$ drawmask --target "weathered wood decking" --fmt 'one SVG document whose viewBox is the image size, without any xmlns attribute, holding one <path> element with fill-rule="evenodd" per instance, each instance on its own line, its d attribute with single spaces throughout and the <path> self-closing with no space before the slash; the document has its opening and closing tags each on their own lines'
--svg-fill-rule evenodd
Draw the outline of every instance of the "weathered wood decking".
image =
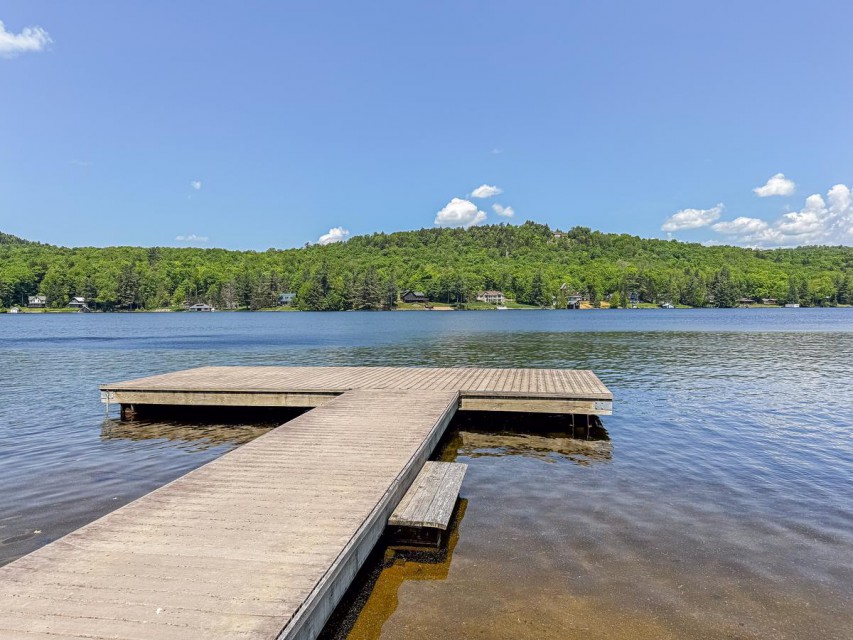
<svg viewBox="0 0 853 640">
<path fill-rule="evenodd" d="M 406 527 L 431 528 L 443 530 L 447 529 L 467 468 L 467 464 L 447 462 L 432 461 L 426 462 L 410 488 L 391 515 L 388 522 L 389 526 Z"/>
<path fill-rule="evenodd" d="M 594 413 L 609 413 L 611 395 L 591 372 L 478 369 L 446 369 L 221 367 L 191 370 L 103 387 L 115 403 L 259 406 L 318 406 L 271 432 L 35 552 L 0 569 L 0 637 L 4 640 L 54 640 L 66 638 L 141 640 L 315 638 L 385 528 L 388 518 L 410 486 L 458 408 L 506 410 L 505 399 L 516 410 L 532 402 L 533 410 L 567 410 L 576 403 Z"/>
<path fill-rule="evenodd" d="M 105 638 L 191 640 L 222 638 L 314 638 L 386 526 L 388 518 L 440 438 L 459 402 L 456 391 L 357 390 L 349 392 L 24 558 L 0 569 L 0 638 Z"/>
<path fill-rule="evenodd" d="M 392 367 L 235 367 L 205 367 L 101 386 L 102 392 L 113 404 L 132 405 L 251 406 L 260 407 L 313 407 L 322 405 L 343 392 L 353 389 L 380 389 L 458 391 L 460 395 L 460 409 L 467 410 L 540 412 L 609 415 L 612 408 L 612 395 L 592 371 L 582 370 L 542 369 L 420 368 Z"/>
</svg>

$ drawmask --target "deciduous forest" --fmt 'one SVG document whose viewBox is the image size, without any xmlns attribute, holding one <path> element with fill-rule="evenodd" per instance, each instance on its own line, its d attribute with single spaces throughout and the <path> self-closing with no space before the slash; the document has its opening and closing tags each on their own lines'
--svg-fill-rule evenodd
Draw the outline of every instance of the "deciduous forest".
<svg viewBox="0 0 853 640">
<path fill-rule="evenodd" d="M 49 307 L 64 308 L 72 296 L 84 296 L 93 308 L 104 311 L 175 308 L 203 301 L 220 309 L 261 309 L 276 306 L 279 292 L 296 292 L 296 307 L 306 310 L 380 309 L 395 306 L 401 290 L 421 290 L 437 303 L 462 304 L 473 300 L 479 290 L 498 289 L 521 304 L 564 307 L 567 294 L 580 293 L 594 306 L 606 299 L 613 306 L 625 306 L 633 293 L 643 302 L 725 307 L 736 306 L 742 297 L 812 305 L 853 304 L 853 247 L 803 247 L 766 250 L 695 244 L 597 232 L 580 226 L 559 233 L 545 225 L 529 222 L 516 226 L 503 224 L 457 229 L 431 229 L 360 236 L 341 243 L 260 252 L 217 249 L 150 247 L 67 248 L 27 241 L 0 232 L 0 306 L 22 305 L 28 295 L 45 294 Z"/>
</svg>

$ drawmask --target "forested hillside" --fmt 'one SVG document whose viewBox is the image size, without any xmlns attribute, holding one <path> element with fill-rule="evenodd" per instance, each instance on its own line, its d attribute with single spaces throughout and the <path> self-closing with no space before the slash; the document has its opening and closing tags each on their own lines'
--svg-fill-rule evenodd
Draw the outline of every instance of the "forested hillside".
<svg viewBox="0 0 853 640">
<path fill-rule="evenodd" d="M 10 245 L 15 244 L 19 245 L 22 244 L 32 244 L 20 238 L 13 235 L 7 234 L 0 232 L 0 245 Z"/>
<path fill-rule="evenodd" d="M 254 309 L 274 306 L 279 292 L 296 291 L 299 308 L 323 310 L 372 309 L 390 305 L 404 288 L 424 291 L 432 300 L 451 303 L 472 300 L 479 289 L 499 289 L 518 302 L 537 305 L 564 305 L 566 292 L 585 293 L 593 304 L 607 297 L 616 305 L 623 305 L 632 291 L 648 302 L 668 301 L 695 306 L 734 306 L 740 297 L 769 298 L 808 305 L 853 304 L 853 247 L 803 247 L 792 249 L 756 250 L 723 246 L 708 246 L 596 232 L 580 227 L 558 234 L 547 226 L 528 222 L 520 226 L 496 225 L 457 229 L 432 229 L 355 237 L 344 243 L 263 252 L 189 248 L 66 248 L 28 242 L 0 233 L 0 306 L 19 305 L 28 294 L 46 294 L 49 307 L 65 307 L 72 295 L 85 296 L 97 309 L 118 310 L 166 308 L 202 301 L 221 309 L 244 307 Z"/>
</svg>

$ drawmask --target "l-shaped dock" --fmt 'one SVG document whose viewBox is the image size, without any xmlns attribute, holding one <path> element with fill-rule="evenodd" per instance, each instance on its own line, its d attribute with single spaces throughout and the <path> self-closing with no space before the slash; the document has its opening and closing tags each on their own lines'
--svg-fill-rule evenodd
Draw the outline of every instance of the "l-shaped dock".
<svg viewBox="0 0 853 640">
<path fill-rule="evenodd" d="M 65 638 L 156 640 L 316 638 L 384 530 L 388 519 L 435 448 L 457 410 L 541 412 L 563 414 L 608 415 L 612 410 L 612 395 L 591 371 L 519 369 L 348 367 L 206 367 L 102 386 L 105 401 L 121 405 L 124 414 L 147 406 L 248 407 L 297 407 L 314 408 L 255 440 L 68 535 L 0 569 L 0 637 L 10 640 L 55 640 Z"/>
</svg>

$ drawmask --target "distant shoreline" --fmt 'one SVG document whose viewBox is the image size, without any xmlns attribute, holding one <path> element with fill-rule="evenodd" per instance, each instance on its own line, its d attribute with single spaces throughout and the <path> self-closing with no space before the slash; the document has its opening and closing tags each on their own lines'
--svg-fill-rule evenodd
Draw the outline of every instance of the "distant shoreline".
<svg viewBox="0 0 853 640">
<path fill-rule="evenodd" d="M 288 313 L 299 312 L 322 313 L 344 313 L 363 312 L 367 313 L 388 312 L 423 312 L 427 311 L 440 312 L 452 311 L 469 312 L 510 311 L 564 311 L 568 312 L 587 311 L 622 311 L 653 310 L 663 312 L 677 310 L 733 310 L 766 309 L 786 309 L 780 305 L 756 305 L 729 307 L 692 307 L 681 305 L 672 309 L 663 308 L 656 305 L 646 305 L 636 308 L 611 307 L 607 306 L 597 307 L 586 306 L 579 309 L 558 309 L 550 307 L 511 307 L 503 309 L 476 307 L 467 309 L 442 306 L 430 309 L 422 308 L 407 308 L 364 310 L 330 310 L 326 311 L 304 310 L 295 308 L 229 309 L 197 312 L 184 309 L 152 309 L 112 310 L 108 311 L 94 310 L 82 315 L 97 314 L 181 314 L 204 315 L 210 313 Z M 34 309 L 22 308 L 14 314 L 8 309 L 0 309 L 0 314 L 17 315 L 77 315 L 81 313 L 72 309 Z M 798 309 L 838 309 L 853 308 L 853 305 L 840 304 L 829 306 L 802 306 Z"/>
</svg>

